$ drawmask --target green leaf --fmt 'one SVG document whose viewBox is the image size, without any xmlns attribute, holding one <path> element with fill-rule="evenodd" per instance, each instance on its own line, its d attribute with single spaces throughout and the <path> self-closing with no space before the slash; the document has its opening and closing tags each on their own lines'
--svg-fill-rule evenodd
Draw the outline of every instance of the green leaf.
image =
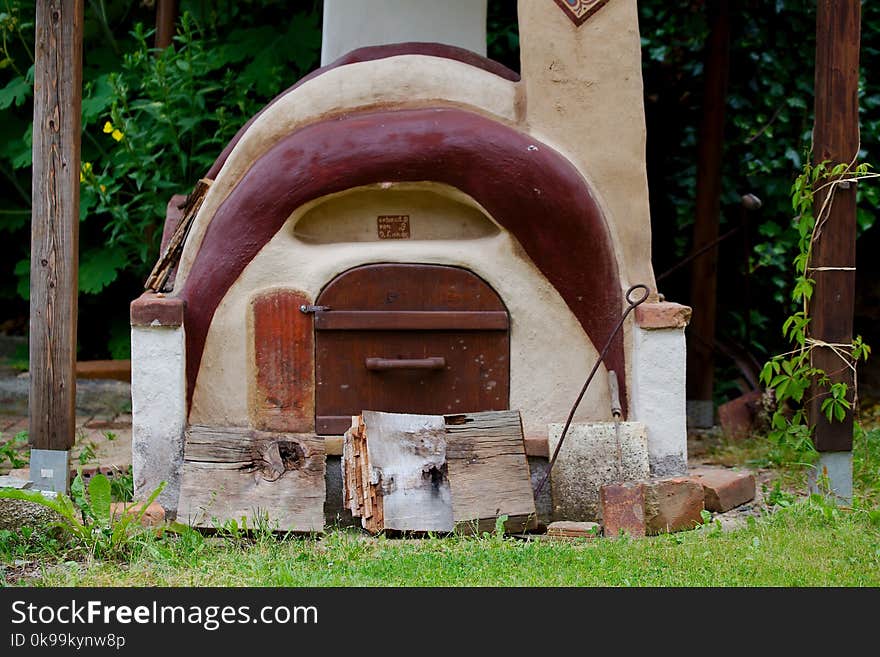
<svg viewBox="0 0 880 657">
<path fill-rule="evenodd" d="M 105 247 L 88 250 L 81 255 L 79 274 L 79 291 L 89 294 L 97 294 L 116 279 L 120 270 L 124 269 L 128 262 L 128 258 L 122 249 L 109 247 Z"/>
<path fill-rule="evenodd" d="M 110 518 L 111 490 L 111 485 L 109 480 L 105 475 L 98 473 L 93 476 L 89 482 L 89 496 L 93 512 L 97 520 L 104 525 L 109 524 Z"/>
<path fill-rule="evenodd" d="M 18 260 L 14 268 L 14 274 L 18 279 L 16 288 L 19 295 L 22 299 L 29 300 L 29 290 L 30 260 L 28 259 Z"/>
<path fill-rule="evenodd" d="M 8 82 L 6 86 L 0 91 L 0 110 L 4 110 L 13 105 L 20 106 L 24 103 L 26 99 L 32 95 L 32 84 L 29 84 L 23 77 L 17 76 Z"/>
<path fill-rule="evenodd" d="M 82 122 L 84 126 L 98 120 L 109 108 L 114 98 L 114 91 L 108 80 L 108 75 L 104 74 L 95 79 L 89 87 L 87 97 L 83 98 L 82 103 Z"/>
</svg>

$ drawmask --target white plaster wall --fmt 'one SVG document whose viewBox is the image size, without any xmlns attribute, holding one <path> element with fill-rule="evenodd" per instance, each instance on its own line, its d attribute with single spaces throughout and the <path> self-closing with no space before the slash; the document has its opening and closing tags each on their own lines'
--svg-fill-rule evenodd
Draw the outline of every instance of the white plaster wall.
<svg viewBox="0 0 880 657">
<path fill-rule="evenodd" d="M 321 64 L 325 65 L 358 47 L 408 42 L 433 42 L 462 47 L 482 55 L 486 54 L 487 0 L 334 0 L 324 0 Z"/>
<path fill-rule="evenodd" d="M 267 151 L 281 139 L 298 128 L 344 110 L 376 106 L 384 109 L 419 106 L 456 105 L 509 124 L 516 121 L 515 101 L 516 91 L 514 83 L 482 70 L 454 60 L 426 56 L 409 55 L 353 64 L 329 71 L 282 97 L 258 118 L 237 143 L 207 194 L 187 237 L 176 277 L 175 289 L 180 289 L 185 282 L 208 225 L 221 204 L 259 156 Z"/>
<path fill-rule="evenodd" d="M 208 335 L 189 418 L 189 422 L 244 426 L 249 424 L 248 385 L 253 360 L 245 326 L 252 297 L 270 288 L 289 287 L 303 291 L 314 300 L 325 285 L 342 272 L 355 266 L 378 262 L 413 262 L 463 266 L 481 277 L 499 294 L 511 314 L 510 407 L 521 410 L 526 436 L 546 437 L 548 423 L 564 420 L 598 354 L 559 293 L 537 269 L 512 236 L 501 228 L 496 235 L 467 240 L 391 240 L 365 243 L 307 244 L 296 239 L 294 225 L 309 206 L 300 209 L 260 252 L 226 294 L 216 312 Z M 604 371 L 602 367 L 575 416 L 578 421 L 610 420 L 610 400 Z M 381 206 L 372 205 L 363 211 L 372 215 L 385 213 Z M 444 187 L 433 184 L 434 191 Z"/>
<path fill-rule="evenodd" d="M 644 423 L 647 427 L 649 461 L 652 475 L 661 476 L 683 474 L 687 473 L 687 443 L 685 382 L 686 362 L 686 348 L 684 328 L 644 329 L 635 326 L 632 331 L 634 343 L 632 354 L 631 419 Z"/>
<path fill-rule="evenodd" d="M 176 511 L 180 486 L 180 468 L 183 458 L 186 410 L 185 355 L 185 336 L 183 327 L 146 327 L 134 326 L 131 333 L 132 367 L 131 380 L 133 424 L 132 429 L 132 459 L 135 499 L 146 499 L 164 480 L 167 485 L 157 500 L 168 511 Z"/>
</svg>

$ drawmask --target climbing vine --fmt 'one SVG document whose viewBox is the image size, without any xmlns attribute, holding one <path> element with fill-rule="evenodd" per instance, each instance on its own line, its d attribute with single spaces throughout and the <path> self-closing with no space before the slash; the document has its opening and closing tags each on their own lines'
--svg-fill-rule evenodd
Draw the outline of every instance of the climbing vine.
<svg viewBox="0 0 880 657">
<path fill-rule="evenodd" d="M 762 383 L 774 392 L 776 400 L 769 436 L 777 450 L 777 457 L 788 448 L 800 454 L 815 452 L 811 427 L 808 422 L 805 400 L 806 394 L 827 395 L 819 408 L 829 421 L 843 421 L 858 399 L 856 389 L 851 392 L 846 382 L 832 382 L 828 372 L 813 365 L 812 351 L 817 347 L 830 348 L 840 359 L 843 367 L 852 368 L 854 382 L 857 362 L 868 358 L 872 349 L 857 335 L 850 344 L 830 344 L 813 337 L 810 330 L 810 304 L 815 282 L 810 273 L 817 270 L 811 266 L 814 245 L 826 223 L 837 190 L 880 175 L 872 172 L 869 164 L 842 163 L 830 168 L 827 161 L 813 165 L 808 162 L 791 187 L 791 197 L 798 233 L 797 254 L 793 261 L 795 276 L 792 298 L 799 308 L 784 321 L 781 331 L 793 350 L 774 356 L 764 365 L 760 377 Z M 821 206 L 815 207 L 816 198 L 821 198 Z"/>
</svg>

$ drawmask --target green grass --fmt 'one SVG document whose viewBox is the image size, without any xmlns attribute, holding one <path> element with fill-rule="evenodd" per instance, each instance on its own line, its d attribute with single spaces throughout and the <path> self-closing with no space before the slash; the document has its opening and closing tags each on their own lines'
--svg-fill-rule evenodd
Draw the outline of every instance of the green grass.
<svg viewBox="0 0 880 657">
<path fill-rule="evenodd" d="M 354 530 L 333 530 L 322 538 L 289 538 L 283 541 L 265 533 L 252 541 L 206 538 L 192 530 L 174 537 L 142 539 L 125 562 L 61 562 L 28 583 L 42 586 L 625 586 L 880 586 L 880 519 L 862 511 L 839 511 L 818 500 L 806 500 L 755 521 L 737 531 L 723 533 L 710 524 L 694 531 L 640 540 L 605 540 L 557 542 L 503 538 L 499 536 L 432 538 L 417 540 L 372 539 Z"/>
<path fill-rule="evenodd" d="M 373 538 L 355 529 L 335 529 L 318 538 L 279 537 L 262 527 L 249 538 L 232 524 L 211 538 L 189 528 L 178 528 L 178 533 L 143 531 L 96 558 L 94 549 L 61 534 L 28 529 L 18 532 L 0 531 L 0 565 L 5 564 L 7 583 L 40 586 L 628 586 L 880 586 L 880 428 L 857 433 L 854 448 L 855 502 L 852 509 L 838 508 L 818 496 L 798 498 L 789 491 L 804 492 L 802 468 L 776 466 L 777 484 L 764 493 L 770 509 L 737 531 L 722 532 L 712 522 L 694 531 L 639 540 L 584 540 L 554 543 L 537 536 L 527 540 L 498 536 L 429 538 L 420 540 Z M 713 447 L 714 459 L 731 465 L 774 466 L 767 440 L 754 439 L 746 441 L 722 441 Z"/>
</svg>

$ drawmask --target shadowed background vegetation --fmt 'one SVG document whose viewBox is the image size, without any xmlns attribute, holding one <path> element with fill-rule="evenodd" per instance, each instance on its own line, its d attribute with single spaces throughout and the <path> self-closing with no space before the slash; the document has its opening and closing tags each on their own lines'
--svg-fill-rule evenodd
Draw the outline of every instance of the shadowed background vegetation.
<svg viewBox="0 0 880 657">
<path fill-rule="evenodd" d="M 85 10 L 79 358 L 129 357 L 128 302 L 137 296 L 158 253 L 166 203 L 171 194 L 188 192 L 240 126 L 272 97 L 320 64 L 321 0 L 181 1 L 175 44 L 160 54 L 152 52 L 153 1 L 88 0 Z M 797 243 L 788 191 L 808 153 L 812 123 L 815 9 L 813 0 L 747 0 L 733 3 L 730 83 L 726 119 L 721 233 L 740 223 L 739 197 L 751 192 L 763 199 L 763 208 L 753 216 L 749 249 L 745 251 L 742 231 L 721 244 L 719 266 L 719 340 L 730 345 L 743 344 L 750 324 L 750 350 L 760 361 L 783 346 L 779 325 L 790 312 L 791 262 Z M 690 251 L 696 180 L 696 143 L 702 104 L 703 52 L 708 31 L 705 1 L 639 0 L 648 136 L 648 161 L 655 270 L 659 274 L 677 263 Z M 24 335 L 27 329 L 34 1 L 0 0 L 0 332 Z M 863 4 L 861 105 L 863 161 L 880 161 L 880 42 L 880 4 Z M 871 342 L 878 298 L 875 219 L 880 196 L 876 184 L 859 188 L 860 264 L 856 331 Z M 518 69 L 515 0 L 489 0 L 489 56 Z M 717 356 L 716 397 L 721 402 L 742 386 L 731 360 Z M 689 268 L 684 266 L 658 286 L 668 299 L 689 303 Z M 743 276 L 751 271 L 751 302 L 747 308 L 741 293 Z M 26 350 L 18 359 L 26 366 Z"/>
</svg>

